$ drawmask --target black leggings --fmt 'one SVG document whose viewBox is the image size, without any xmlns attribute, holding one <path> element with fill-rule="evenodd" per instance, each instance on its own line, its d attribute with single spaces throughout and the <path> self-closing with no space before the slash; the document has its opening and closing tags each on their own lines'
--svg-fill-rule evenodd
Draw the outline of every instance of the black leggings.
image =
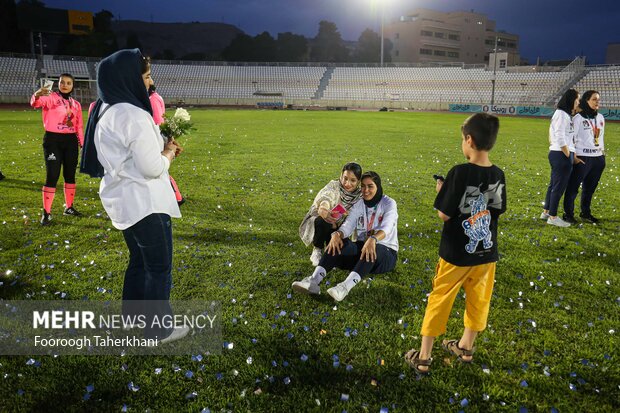
<svg viewBox="0 0 620 413">
<path fill-rule="evenodd" d="M 323 249 L 327 243 L 329 243 L 332 234 L 335 230 L 330 223 L 324 221 L 322 217 L 318 216 L 314 222 L 314 232 L 313 243 L 314 247 Z"/>
<path fill-rule="evenodd" d="M 55 188 L 59 179 L 62 166 L 64 182 L 70 184 L 75 184 L 75 180 L 79 149 L 78 139 L 76 134 L 64 134 L 49 132 L 45 132 L 43 143 L 44 158 L 46 166 L 46 181 L 45 186 Z"/>
</svg>

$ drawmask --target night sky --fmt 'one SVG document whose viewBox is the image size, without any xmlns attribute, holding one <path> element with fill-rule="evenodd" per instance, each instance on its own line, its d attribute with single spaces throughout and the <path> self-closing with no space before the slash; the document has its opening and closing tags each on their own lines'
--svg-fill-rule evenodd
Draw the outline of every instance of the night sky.
<svg viewBox="0 0 620 413">
<path fill-rule="evenodd" d="M 345 40 L 356 40 L 366 27 L 380 32 L 380 12 L 383 1 L 386 21 L 392 20 L 418 7 L 423 7 L 441 11 L 473 10 L 485 14 L 498 23 L 496 28 L 520 35 L 520 54 L 533 64 L 539 56 L 541 60 L 556 59 L 571 59 L 579 54 L 587 56 L 590 64 L 604 64 L 607 43 L 620 42 L 620 0 L 593 1 L 561 0 L 174 0 L 108 0 L 104 1 L 64 0 L 43 0 L 47 7 L 82 10 L 95 12 L 106 9 L 112 12 L 116 18 L 160 22 L 223 22 L 235 25 L 252 36 L 267 30 L 275 37 L 277 33 L 289 31 L 311 37 L 316 36 L 319 20 L 329 20 L 336 24 Z"/>
</svg>

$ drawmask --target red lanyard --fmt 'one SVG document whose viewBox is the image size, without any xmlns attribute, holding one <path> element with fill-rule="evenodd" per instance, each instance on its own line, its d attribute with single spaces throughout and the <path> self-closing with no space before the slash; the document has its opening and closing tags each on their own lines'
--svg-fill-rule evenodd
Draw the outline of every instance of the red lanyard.
<svg viewBox="0 0 620 413">
<path fill-rule="evenodd" d="M 373 212 L 371 217 L 369 221 L 368 219 L 367 226 L 367 232 L 370 232 L 372 229 L 374 222 L 377 210 L 377 209 L 376 205 L 374 208 L 374 212 Z"/>
<path fill-rule="evenodd" d="M 588 119 L 588 123 L 589 122 L 592 129 L 594 140 L 594 144 L 595 146 L 599 146 L 599 142 L 598 137 L 599 139 L 600 130 L 601 129 L 597 128 L 596 118 L 595 117 L 593 122 Z"/>
</svg>

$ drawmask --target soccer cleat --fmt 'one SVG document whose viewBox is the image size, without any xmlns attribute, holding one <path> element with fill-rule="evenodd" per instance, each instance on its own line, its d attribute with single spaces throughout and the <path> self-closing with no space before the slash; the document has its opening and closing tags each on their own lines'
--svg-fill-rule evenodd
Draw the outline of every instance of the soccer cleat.
<svg viewBox="0 0 620 413">
<path fill-rule="evenodd" d="M 320 294 L 320 289 L 319 285 L 313 282 L 310 277 L 306 277 L 300 281 L 296 281 L 292 283 L 292 289 L 297 292 L 305 294 L 316 294 L 314 295 Z"/>
<path fill-rule="evenodd" d="M 310 257 L 310 260 L 313 266 L 318 266 L 322 257 L 322 250 L 319 248 L 317 248 L 315 247 Z"/>
<path fill-rule="evenodd" d="M 559 217 L 556 216 L 555 218 L 549 217 L 547 220 L 547 224 L 548 224 L 560 227 L 569 227 L 572 225 L 571 224 L 563 220 Z"/>
<path fill-rule="evenodd" d="M 63 215 L 72 216 L 78 217 L 83 215 L 83 214 L 79 212 L 71 206 L 71 207 L 65 209 Z"/>
<path fill-rule="evenodd" d="M 327 290 L 327 292 L 335 301 L 339 302 L 341 301 L 348 295 L 349 291 L 346 286 L 344 282 L 338 284 L 334 287 L 331 288 Z"/>
<path fill-rule="evenodd" d="M 550 217 L 549 216 L 547 213 L 543 212 L 542 212 L 540 216 L 540 219 L 542 220 L 546 220 Z"/>
<path fill-rule="evenodd" d="M 6 179 L 5 178 L 5 177 L 0 170 L 0 180 Z"/>
<path fill-rule="evenodd" d="M 50 224 L 52 219 L 51 214 L 48 213 L 44 211 L 43 213 L 40 221 L 41 225 L 46 226 Z"/>
<path fill-rule="evenodd" d="M 580 214 L 580 218 L 581 218 L 585 221 L 590 223 L 595 224 L 599 222 L 599 220 L 600 219 L 596 218 L 590 214 L 582 214 L 584 213 Z"/>
<path fill-rule="evenodd" d="M 169 336 L 161 340 L 161 343 L 164 344 L 172 342 L 183 338 L 189 333 L 190 329 L 191 328 L 187 326 L 184 326 L 180 327 L 176 327 Z"/>
<path fill-rule="evenodd" d="M 563 214 L 562 219 L 566 222 L 570 223 L 571 224 L 576 224 L 577 222 L 574 217 L 575 216 L 571 215 Z"/>
</svg>

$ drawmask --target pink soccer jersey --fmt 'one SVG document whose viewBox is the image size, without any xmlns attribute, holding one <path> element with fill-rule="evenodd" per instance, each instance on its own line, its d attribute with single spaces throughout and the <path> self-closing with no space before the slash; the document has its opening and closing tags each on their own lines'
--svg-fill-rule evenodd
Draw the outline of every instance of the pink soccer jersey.
<svg viewBox="0 0 620 413">
<path fill-rule="evenodd" d="M 153 92 L 149 98 L 151 103 L 153 114 L 153 118 L 156 125 L 159 125 L 164 122 L 163 116 L 165 112 L 165 104 L 163 99 L 157 92 Z"/>
<path fill-rule="evenodd" d="M 44 129 L 49 132 L 64 134 L 69 134 L 76 133 L 81 147 L 83 144 L 83 119 L 81 105 L 78 101 L 72 98 L 68 100 L 63 99 L 59 93 L 54 92 L 47 96 L 41 96 L 36 100 L 34 94 L 31 98 L 30 103 L 33 108 L 42 108 L 42 114 Z"/>
</svg>

